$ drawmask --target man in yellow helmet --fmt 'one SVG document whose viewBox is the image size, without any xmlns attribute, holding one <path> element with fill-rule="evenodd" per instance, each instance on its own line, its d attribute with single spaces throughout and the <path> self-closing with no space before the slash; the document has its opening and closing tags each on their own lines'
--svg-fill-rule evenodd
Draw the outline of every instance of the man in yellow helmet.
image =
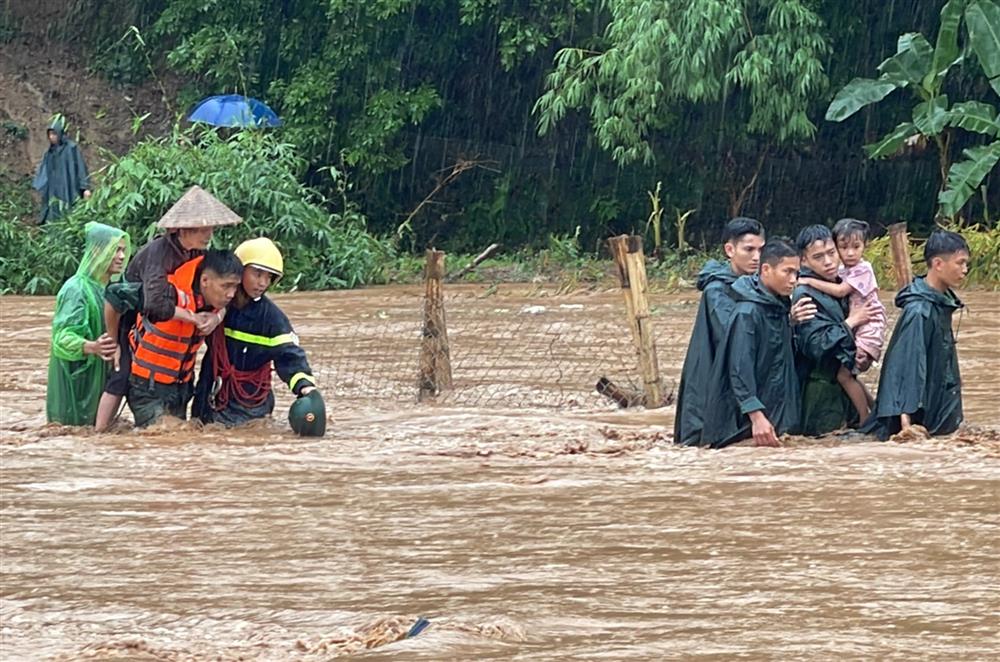
<svg viewBox="0 0 1000 662">
<path fill-rule="evenodd" d="M 241 285 L 228 309 L 224 322 L 208 339 L 208 347 L 195 392 L 192 415 L 207 423 L 221 423 L 229 427 L 271 415 L 275 402 L 271 386 L 271 366 L 299 399 L 289 416 L 297 433 L 320 437 L 325 431 L 325 409 L 306 357 L 287 317 L 265 293 L 283 274 L 283 257 L 271 239 L 261 237 L 243 242 L 234 251 L 244 266 Z M 308 419 L 310 426 L 298 425 L 300 416 Z"/>
</svg>

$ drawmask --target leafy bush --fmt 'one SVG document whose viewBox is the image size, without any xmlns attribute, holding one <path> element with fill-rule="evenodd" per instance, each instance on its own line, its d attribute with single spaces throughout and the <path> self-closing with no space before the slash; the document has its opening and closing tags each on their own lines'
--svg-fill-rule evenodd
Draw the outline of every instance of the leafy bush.
<svg viewBox="0 0 1000 662">
<path fill-rule="evenodd" d="M 992 228 L 976 225 L 962 226 L 956 225 L 946 228 L 961 233 L 968 243 L 971 251 L 968 274 L 963 286 L 996 289 L 1000 286 L 1000 223 Z M 882 289 L 895 289 L 896 284 L 891 251 L 888 235 L 871 240 L 866 248 L 866 257 L 871 263 Z M 909 252 L 914 275 L 920 275 L 926 272 L 923 256 L 924 244 L 923 240 L 911 241 Z"/>
<path fill-rule="evenodd" d="M 214 130 L 198 127 L 183 130 L 176 127 L 169 135 L 140 142 L 124 157 L 113 159 L 90 200 L 76 205 L 66 220 L 38 229 L 25 228 L 22 224 L 4 221 L 0 227 L 0 240 L 4 245 L 0 265 L 5 292 L 51 293 L 73 272 L 85 222 L 96 220 L 128 230 L 135 245 L 141 246 L 157 234 L 156 222 L 191 185 L 197 184 L 221 200 L 244 218 L 243 224 L 219 229 L 214 243 L 218 246 L 232 246 L 249 237 L 270 236 L 282 249 L 288 277 L 281 281 L 282 288 L 323 289 L 351 287 L 381 279 L 381 269 L 391 251 L 388 244 L 367 233 L 364 217 L 349 204 L 335 214 L 328 211 L 329 202 L 299 182 L 305 166 L 292 145 L 280 141 L 272 132 L 239 131 L 226 138 Z M 337 185 L 346 186 L 339 173 L 333 172 Z M 1 218 L 10 218 L 0 210 Z"/>
</svg>

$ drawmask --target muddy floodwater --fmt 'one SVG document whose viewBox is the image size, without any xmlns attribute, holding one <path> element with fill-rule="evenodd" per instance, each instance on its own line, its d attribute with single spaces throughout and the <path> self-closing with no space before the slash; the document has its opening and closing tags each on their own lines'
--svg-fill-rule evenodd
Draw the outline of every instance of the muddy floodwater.
<svg viewBox="0 0 1000 662">
<path fill-rule="evenodd" d="M 416 403 L 421 291 L 408 287 L 276 297 L 296 325 L 326 397 L 331 420 L 325 439 L 296 439 L 283 418 L 290 397 L 282 392 L 275 420 L 230 431 L 174 421 L 137 434 L 126 415 L 109 435 L 44 424 L 44 394 L 52 298 L 2 298 L 0 401 L 0 660 L 320 660 L 355 655 L 367 660 L 974 659 L 1000 658 L 1000 293 L 964 293 L 967 310 L 956 318 L 967 427 L 952 439 L 881 443 L 850 434 L 816 440 L 788 439 L 784 448 L 678 449 L 670 444 L 673 410 L 620 410 L 592 390 L 601 375 L 627 386 L 636 371 L 616 291 L 560 295 L 525 287 L 452 287 L 446 306 L 455 387 L 432 403 Z M 696 293 L 652 297 L 660 364 L 668 390 L 677 377 L 697 301 Z M 403 638 L 419 616 L 431 622 L 417 637 Z"/>
</svg>

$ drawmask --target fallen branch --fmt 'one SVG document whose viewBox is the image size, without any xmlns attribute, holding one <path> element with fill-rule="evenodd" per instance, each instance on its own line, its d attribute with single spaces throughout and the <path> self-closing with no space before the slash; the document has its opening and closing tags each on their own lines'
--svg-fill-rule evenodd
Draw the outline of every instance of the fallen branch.
<svg viewBox="0 0 1000 662">
<path fill-rule="evenodd" d="M 502 245 L 498 243 L 492 243 L 481 253 L 477 256 L 468 264 L 463 268 L 454 274 L 448 277 L 448 281 L 455 281 L 460 279 L 473 270 L 481 263 L 495 253 Z"/>
</svg>

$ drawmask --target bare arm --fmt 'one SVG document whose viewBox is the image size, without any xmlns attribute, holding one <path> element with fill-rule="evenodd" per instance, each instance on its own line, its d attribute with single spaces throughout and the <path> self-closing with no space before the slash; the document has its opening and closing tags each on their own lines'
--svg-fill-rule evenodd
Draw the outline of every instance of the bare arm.
<svg viewBox="0 0 1000 662">
<path fill-rule="evenodd" d="M 836 283 L 815 278 L 807 277 L 803 277 L 799 279 L 800 284 L 808 286 L 826 294 L 839 298 L 846 297 L 854 291 L 852 287 L 846 282 Z"/>
</svg>

